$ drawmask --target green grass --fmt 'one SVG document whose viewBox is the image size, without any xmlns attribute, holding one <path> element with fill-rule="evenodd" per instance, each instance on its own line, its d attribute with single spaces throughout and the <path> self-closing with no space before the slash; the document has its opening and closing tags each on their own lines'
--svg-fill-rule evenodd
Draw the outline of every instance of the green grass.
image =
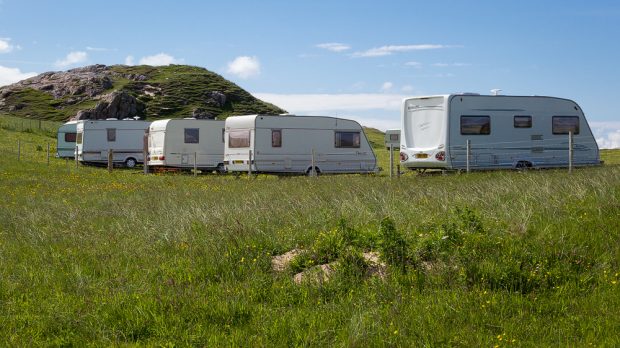
<svg viewBox="0 0 620 348">
<path fill-rule="evenodd" d="M 44 151 L 36 150 L 51 139 L 44 134 L 18 132 L 1 127 L 0 132 L 0 196 L 0 346 L 118 345 L 189 346 L 619 346 L 620 322 L 620 171 L 618 151 L 603 151 L 605 166 L 585 169 L 518 172 L 507 171 L 439 176 L 408 176 L 391 180 L 384 176 L 259 177 L 233 176 L 141 175 L 139 170 L 115 170 L 112 174 L 101 168 L 75 167 L 73 163 L 55 159 L 47 167 Z M 295 248 L 315 249 L 322 258 L 342 260 L 348 271 L 321 285 L 293 285 L 292 270 L 278 275 L 270 270 L 270 257 Z M 391 270 L 386 280 L 355 276 L 355 251 L 380 250 Z M 14 145 L 19 138 L 25 146 L 19 163 Z M 368 136 L 378 143 L 379 133 Z"/>
</svg>

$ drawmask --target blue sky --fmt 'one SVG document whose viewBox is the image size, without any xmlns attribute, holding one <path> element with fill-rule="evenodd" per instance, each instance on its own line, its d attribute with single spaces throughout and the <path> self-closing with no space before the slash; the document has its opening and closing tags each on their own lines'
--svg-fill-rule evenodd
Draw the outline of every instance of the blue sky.
<svg viewBox="0 0 620 348">
<path fill-rule="evenodd" d="M 398 127 L 400 101 L 404 96 L 469 92 L 488 94 L 491 89 L 498 88 L 511 95 L 549 95 L 573 99 L 583 107 L 601 147 L 620 147 L 620 112 L 614 101 L 620 86 L 620 1 L 389 1 L 290 1 L 52 1 L 0 0 L 0 86 L 35 74 L 52 70 L 63 70 L 90 64 L 163 64 L 178 63 L 200 66 L 221 74 L 257 96 L 298 114 L 327 114 L 357 119 L 366 125 L 382 129 Z"/>
</svg>

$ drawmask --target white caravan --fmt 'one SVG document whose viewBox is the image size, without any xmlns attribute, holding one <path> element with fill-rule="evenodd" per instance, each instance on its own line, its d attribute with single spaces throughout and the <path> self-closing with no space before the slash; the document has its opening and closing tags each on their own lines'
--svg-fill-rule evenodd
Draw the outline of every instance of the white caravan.
<svg viewBox="0 0 620 348">
<path fill-rule="evenodd" d="M 78 155 L 78 160 L 85 163 L 107 163 L 108 155 L 108 150 L 113 150 L 113 162 L 122 164 L 130 168 L 143 161 L 144 141 L 144 136 L 148 129 L 150 122 L 130 119 L 119 120 L 115 119 L 108 119 L 104 120 L 86 120 L 78 121 L 76 130 L 77 134 L 76 139 Z"/>
<path fill-rule="evenodd" d="M 221 172 L 226 171 L 223 164 L 224 150 L 224 120 L 191 119 L 166 119 L 152 122 L 149 128 L 148 148 L 149 156 L 147 164 L 155 167 L 194 168 L 194 160 L 196 157 L 196 168 L 204 170 L 217 170 Z"/>
<path fill-rule="evenodd" d="M 59 127 L 57 134 L 57 150 L 56 157 L 63 158 L 75 158 L 76 136 L 77 121 L 69 121 Z"/>
<path fill-rule="evenodd" d="M 473 94 L 454 94 L 409 98 L 404 99 L 401 117 L 402 130 L 401 145 L 401 165 L 411 169 L 437 168 L 458 170 L 467 168 L 467 143 L 470 143 L 469 164 L 471 169 L 567 167 L 569 163 L 569 132 L 573 133 L 573 162 L 574 166 L 596 165 L 600 164 L 598 147 L 581 108 L 573 100 L 539 96 L 489 96 Z"/>
<path fill-rule="evenodd" d="M 400 148 L 400 130 L 398 129 L 387 129 L 385 133 L 384 140 L 386 149 L 390 151 L 390 147 L 395 150 Z"/>
<path fill-rule="evenodd" d="M 224 163 L 229 171 L 248 171 L 250 167 L 253 172 L 284 173 L 311 173 L 313 166 L 317 173 L 367 173 L 376 171 L 376 158 L 361 126 L 355 121 L 331 117 L 316 116 L 272 115 L 232 116 L 226 119 Z"/>
</svg>

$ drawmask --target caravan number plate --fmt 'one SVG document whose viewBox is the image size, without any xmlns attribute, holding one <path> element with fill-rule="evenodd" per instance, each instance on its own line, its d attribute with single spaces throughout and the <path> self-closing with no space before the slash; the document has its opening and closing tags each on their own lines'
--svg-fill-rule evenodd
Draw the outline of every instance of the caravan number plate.
<svg viewBox="0 0 620 348">
<path fill-rule="evenodd" d="M 233 164 L 242 164 L 245 162 L 242 160 L 235 160 L 234 159 Z"/>
<path fill-rule="evenodd" d="M 415 158 L 428 158 L 428 154 L 421 153 L 419 154 L 415 154 Z"/>
</svg>

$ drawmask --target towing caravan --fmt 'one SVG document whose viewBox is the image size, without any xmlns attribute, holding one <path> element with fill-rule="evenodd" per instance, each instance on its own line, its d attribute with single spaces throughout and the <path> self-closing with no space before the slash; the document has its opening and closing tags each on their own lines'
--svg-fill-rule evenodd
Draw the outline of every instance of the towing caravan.
<svg viewBox="0 0 620 348">
<path fill-rule="evenodd" d="M 247 115 L 228 117 L 225 123 L 225 140 L 224 163 L 228 171 L 246 171 L 274 173 L 298 173 L 302 174 L 321 173 L 370 173 L 376 170 L 376 157 L 361 126 L 355 121 L 333 117 L 282 115 Z"/>
<path fill-rule="evenodd" d="M 76 136 L 77 121 L 69 121 L 59 127 L 57 134 L 57 150 L 56 157 L 61 158 L 75 158 Z"/>
<path fill-rule="evenodd" d="M 149 156 L 147 164 L 154 167 L 187 168 L 191 168 L 195 165 L 197 169 L 206 170 L 216 170 L 220 172 L 226 171 L 223 164 L 224 152 L 224 120 L 196 119 L 174 119 L 160 120 L 152 122 L 149 128 L 148 147 Z"/>
<path fill-rule="evenodd" d="M 582 110 L 574 101 L 560 98 L 539 96 L 520 96 L 459 94 L 408 98 L 404 99 L 401 114 L 401 140 L 400 159 L 403 166 L 412 169 L 437 169 L 458 170 L 467 168 L 476 169 L 567 167 L 569 163 L 569 143 L 572 143 L 573 152 L 572 164 L 576 166 L 600 165 L 598 147 Z"/>
<path fill-rule="evenodd" d="M 130 168 L 135 167 L 137 163 L 142 163 L 144 159 L 144 136 L 148 129 L 150 122 L 130 119 L 119 120 L 115 119 L 108 119 L 104 120 L 86 120 L 78 121 L 76 129 L 77 134 L 76 139 L 78 156 L 78 160 L 84 163 L 107 163 L 109 150 L 113 151 L 113 162 Z"/>
</svg>

